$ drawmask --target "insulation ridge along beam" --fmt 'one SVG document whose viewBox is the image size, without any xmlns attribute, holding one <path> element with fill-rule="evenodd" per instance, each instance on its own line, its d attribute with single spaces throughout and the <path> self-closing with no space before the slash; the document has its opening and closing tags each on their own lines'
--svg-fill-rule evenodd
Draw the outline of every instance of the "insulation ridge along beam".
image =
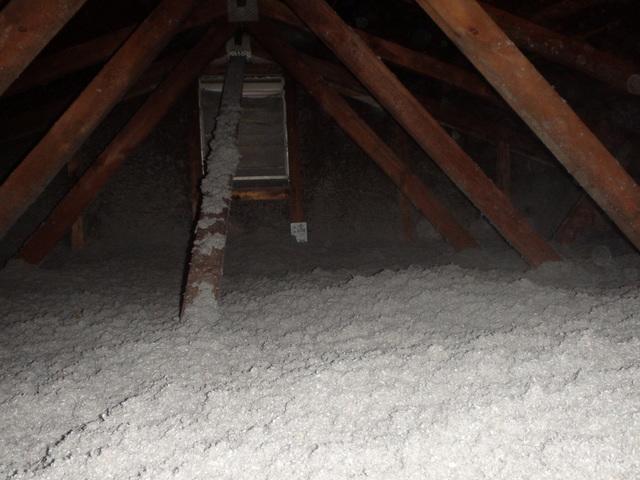
<svg viewBox="0 0 640 480">
<path fill-rule="evenodd" d="M 275 59 L 313 96 L 324 109 L 338 124 L 378 165 L 413 203 L 437 230 L 455 249 L 460 250 L 478 246 L 473 238 L 455 219 L 416 175 L 411 172 L 406 164 L 398 158 L 395 154 L 338 93 L 334 92 L 322 79 L 321 75 L 314 71 L 295 50 L 276 38 L 276 32 L 262 24 L 259 28 L 251 25 L 250 30 Z"/>
<path fill-rule="evenodd" d="M 55 208 L 49 216 L 24 245 L 21 251 L 22 257 L 30 263 L 39 264 L 71 227 L 75 221 L 97 196 L 112 176 L 129 156 L 150 134 L 175 103 L 196 80 L 201 72 L 215 56 L 223 46 L 232 33 L 232 28 L 226 27 L 211 27 L 197 44 L 193 47 L 155 90 L 108 146 Z"/>
<path fill-rule="evenodd" d="M 0 11 L 0 96 L 4 93 L 7 89 L 58 32 L 76 13 L 86 0 L 13 0 Z"/>
<path fill-rule="evenodd" d="M 37 198 L 55 176 L 77 151 L 88 137 L 125 94 L 174 35 L 193 7 L 195 0 L 163 0 L 138 28 L 71 105 L 42 139 L 10 175 L 0 187 L 0 238 L 4 237 L 18 219 Z"/>
<path fill-rule="evenodd" d="M 534 231 L 522 214 L 516 210 L 509 200 L 483 172 L 480 168 L 457 144 L 358 35 L 353 32 L 323 0 L 287 0 L 285 1 L 308 26 L 341 60 L 371 93 L 389 112 L 489 220 L 503 236 L 524 258 L 533 267 L 548 261 L 557 261 L 561 258 L 546 241 Z"/>
<path fill-rule="evenodd" d="M 576 180 L 609 216 L 636 247 L 640 250 L 640 188 L 596 137 L 475 0 L 417 0 L 422 7 L 530 127 Z"/>
<path fill-rule="evenodd" d="M 222 279 L 228 220 L 232 195 L 232 181 L 240 159 L 240 154 L 237 142 L 238 129 L 241 117 L 241 102 L 246 59 L 242 56 L 232 56 L 227 67 L 220 106 L 210 146 L 210 150 L 205 162 L 205 173 L 201 180 L 200 188 L 202 195 L 202 199 L 195 229 L 181 309 L 181 319 L 186 322 L 205 325 L 217 321 L 219 314 L 220 284 Z"/>
</svg>

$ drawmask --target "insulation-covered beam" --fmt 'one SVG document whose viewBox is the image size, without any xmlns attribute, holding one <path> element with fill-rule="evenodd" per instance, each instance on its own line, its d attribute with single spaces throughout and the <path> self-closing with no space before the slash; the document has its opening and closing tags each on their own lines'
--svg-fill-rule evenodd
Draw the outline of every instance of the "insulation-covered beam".
<svg viewBox="0 0 640 480">
<path fill-rule="evenodd" d="M 7 89 L 58 32 L 76 13 L 86 0 L 11 0 L 0 12 L 0 96 L 4 93 Z"/>
<path fill-rule="evenodd" d="M 447 241 L 458 250 L 477 246 L 475 241 L 416 175 L 408 167 L 350 106 L 341 96 L 326 85 L 321 76 L 305 63 L 301 56 L 283 42 L 276 39 L 275 31 L 263 25 L 249 27 L 258 40 L 271 54 L 318 102 L 354 142 L 362 148 L 404 193 L 443 237 Z"/>
<path fill-rule="evenodd" d="M 246 59 L 241 56 L 232 56 L 227 67 L 219 109 L 208 155 L 205 161 L 205 173 L 201 181 L 202 200 L 193 238 L 191 253 L 181 305 L 181 319 L 186 322 L 204 324 L 216 321 L 219 314 L 220 289 L 223 271 L 228 219 L 231 205 L 233 177 L 240 159 L 240 154 L 237 142 L 238 129 L 241 117 L 241 103 Z"/>
<path fill-rule="evenodd" d="M 524 120 L 569 172 L 610 217 L 636 247 L 640 249 L 640 190 L 635 182 L 588 128 L 475 0 L 417 0 L 439 26 Z"/>
<path fill-rule="evenodd" d="M 174 35 L 193 7 L 195 0 L 163 0 L 145 20 L 57 121 L 43 138 L 0 186 L 0 239 L 4 236 L 17 220 L 36 199 L 54 177 L 70 159 L 111 110 L 115 106 Z"/>
<path fill-rule="evenodd" d="M 74 222 L 97 196 L 101 190 L 126 159 L 150 134 L 175 103 L 196 80 L 201 72 L 224 44 L 232 33 L 230 27 L 211 27 L 198 43 L 183 59 L 149 97 L 126 125 L 56 207 L 47 219 L 30 238 L 21 250 L 22 257 L 30 263 L 39 263 L 65 234 Z"/>
<path fill-rule="evenodd" d="M 130 25 L 79 44 L 65 48 L 37 59 L 30 65 L 6 93 L 6 95 L 13 95 L 50 82 L 81 70 L 104 62 L 110 58 L 130 35 L 135 31 L 137 25 Z M 226 0 L 212 0 L 197 5 L 180 27 L 181 31 L 205 25 L 223 17 L 226 13 Z"/>
<path fill-rule="evenodd" d="M 353 32 L 327 4 L 324 0 L 284 0 L 295 12 L 338 57 L 438 165 L 492 223 L 509 243 L 522 255 L 529 264 L 536 266 L 548 261 L 556 261 L 561 258 L 544 239 L 536 233 L 523 215 L 517 211 L 508 199 L 483 172 L 477 164 L 467 155 L 367 45 L 365 41 Z"/>
</svg>

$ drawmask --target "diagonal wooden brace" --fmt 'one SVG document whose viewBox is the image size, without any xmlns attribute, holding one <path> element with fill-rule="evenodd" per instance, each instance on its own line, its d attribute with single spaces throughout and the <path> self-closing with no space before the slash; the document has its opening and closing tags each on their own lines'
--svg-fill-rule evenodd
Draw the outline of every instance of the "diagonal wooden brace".
<svg viewBox="0 0 640 480">
<path fill-rule="evenodd" d="M 0 187 L 0 238 L 4 237 L 8 231 L 42 192 L 54 177 L 79 149 L 83 143 L 130 88 L 178 30 L 180 24 L 190 12 L 196 0 L 163 0 L 103 68 L 34 148 L 14 170 Z"/>
<path fill-rule="evenodd" d="M 177 66 L 157 88 L 68 193 L 55 208 L 49 216 L 24 245 L 21 251 L 22 257 L 30 263 L 40 263 L 69 229 L 74 222 L 96 197 L 112 176 L 129 156 L 148 136 L 175 103 L 196 80 L 200 73 L 220 50 L 232 33 L 232 29 L 228 27 L 211 27 L 197 44 L 188 52 Z"/>
<path fill-rule="evenodd" d="M 324 0 L 287 0 L 285 1 L 307 25 L 341 60 L 372 94 L 431 157 L 489 220 L 503 236 L 533 267 L 548 261 L 557 261 L 561 258 L 546 241 L 534 230 L 521 213 L 516 210 L 509 200 L 484 173 L 480 168 L 457 144 L 367 45 L 364 40 L 352 31 Z"/>
<path fill-rule="evenodd" d="M 609 216 L 636 247 L 640 250 L 640 188 L 596 137 L 475 0 L 417 0 L 422 7 L 530 127 L 577 181 Z"/>
<path fill-rule="evenodd" d="M 341 96 L 330 88 L 322 79 L 321 75 L 313 70 L 294 49 L 277 39 L 277 32 L 265 25 L 249 27 L 258 40 L 273 56 L 317 101 L 355 143 L 359 145 L 392 180 L 437 230 L 455 249 L 460 250 L 477 246 L 472 236 L 463 228 L 425 185 L 351 107 Z"/>
</svg>

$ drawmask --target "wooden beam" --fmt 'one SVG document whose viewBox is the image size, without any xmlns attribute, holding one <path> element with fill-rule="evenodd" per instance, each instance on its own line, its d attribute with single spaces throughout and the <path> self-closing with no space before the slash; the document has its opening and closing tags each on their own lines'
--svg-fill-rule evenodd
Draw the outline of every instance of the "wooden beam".
<svg viewBox="0 0 640 480">
<path fill-rule="evenodd" d="M 136 113 L 60 203 L 56 207 L 49 217 L 30 238 L 23 247 L 21 253 L 24 259 L 31 263 L 39 263 L 62 237 L 72 224 L 93 200 L 111 177 L 138 145 L 144 141 L 174 104 L 197 78 L 199 74 L 231 35 L 231 27 L 211 27 L 207 33 L 151 95 Z"/>
<path fill-rule="evenodd" d="M 107 61 L 136 29 L 136 25 L 131 25 L 118 30 L 44 56 L 35 60 L 5 94 L 7 96 L 17 94 L 38 86 L 45 85 L 55 80 L 84 69 Z M 222 18 L 226 13 L 226 3 L 222 0 L 211 0 L 197 5 L 188 17 L 180 26 L 179 30 L 183 31 L 202 26 Z"/>
<path fill-rule="evenodd" d="M 463 68 L 442 61 L 425 53 L 412 50 L 396 43 L 370 34 L 361 30 L 352 29 L 364 38 L 377 55 L 387 62 L 401 67 L 408 70 L 434 79 L 493 102 L 502 103 L 491 87 L 478 75 Z M 278 0 L 260 0 L 261 13 L 266 17 L 297 28 L 307 29 L 304 25 L 289 8 Z"/>
<path fill-rule="evenodd" d="M 442 125 L 478 139 L 497 146 L 503 140 L 508 141 L 513 149 L 523 155 L 542 163 L 549 163 L 544 159 L 551 156 L 545 146 L 529 131 L 522 131 L 508 125 L 509 122 L 489 122 L 478 120 L 468 112 L 440 98 L 429 97 L 422 95 L 415 95 L 422 104 Z M 323 78 L 344 95 L 359 101 L 381 108 L 379 104 L 373 99 L 359 81 L 347 70 L 341 65 L 301 53 L 305 62 L 322 74 Z"/>
<path fill-rule="evenodd" d="M 77 96 L 77 91 L 60 95 L 43 104 L 35 110 L 29 110 L 8 114 L 4 116 L 0 115 L 0 144 L 9 141 L 29 136 L 47 130 L 65 111 Z M 169 71 L 173 69 L 184 55 L 186 51 L 176 51 L 154 62 L 144 73 L 132 88 L 127 93 L 121 101 L 126 101 L 147 94 L 159 84 Z"/>
<path fill-rule="evenodd" d="M 475 0 L 418 0 L 420 4 L 447 35 L 463 52 L 547 146 L 578 182 L 619 227 L 636 247 L 640 249 L 640 190 L 635 182 L 595 136 L 495 23 Z"/>
<path fill-rule="evenodd" d="M 205 160 L 206 172 L 201 181 L 202 202 L 197 221 L 195 226 L 190 259 L 182 298 L 181 319 L 186 322 L 204 325 L 216 321 L 219 314 L 219 301 L 232 192 L 233 177 L 236 172 L 240 154 L 237 143 L 238 128 L 241 120 L 241 104 L 246 57 L 231 55 L 225 77 L 215 128 L 210 144 L 210 150 Z"/>
<path fill-rule="evenodd" d="M 190 12 L 195 0 L 163 0 L 131 36 L 54 125 L 38 144 L 17 167 L 0 187 L 0 238 L 4 237 L 17 220 L 36 199 L 54 177 L 77 151 L 88 137 L 140 76 L 176 32 L 180 24 Z"/>
<path fill-rule="evenodd" d="M 76 13 L 86 0 L 13 0 L 0 11 L 0 96 L 4 93 L 7 89 L 58 32 Z"/>
<path fill-rule="evenodd" d="M 303 206 L 304 188 L 301 160 L 299 123 L 298 112 L 297 85 L 291 77 L 287 75 L 285 86 L 286 117 L 289 165 L 289 175 L 290 193 L 289 198 L 290 220 L 293 223 L 297 223 L 304 222 L 304 210 Z"/>
<path fill-rule="evenodd" d="M 278 201 L 290 199 L 290 189 L 287 187 L 267 187 L 259 188 L 237 188 L 233 190 L 232 195 L 233 199 L 241 201 Z"/>
<path fill-rule="evenodd" d="M 465 69 L 442 61 L 418 51 L 412 50 L 396 43 L 367 33 L 360 30 L 355 30 L 368 44 L 371 49 L 385 61 L 392 64 L 450 85 L 496 104 L 504 105 L 503 101 L 495 92 L 492 87 L 476 74 Z"/>
<path fill-rule="evenodd" d="M 258 40 L 285 69 L 299 83 L 309 92 L 354 142 L 360 146 L 407 196 L 443 237 L 447 241 L 456 249 L 460 250 L 477 246 L 476 242 L 471 236 L 455 219 L 415 174 L 408 167 L 349 105 L 341 96 L 328 87 L 319 74 L 310 68 L 295 51 L 285 43 L 277 39 L 277 32 L 265 25 L 250 25 L 250 30 Z"/>
<path fill-rule="evenodd" d="M 503 236 L 531 265 L 536 266 L 548 261 L 555 261 L 561 259 L 550 245 L 535 232 L 522 214 L 516 210 L 508 199 L 444 130 L 359 36 L 354 33 L 323 0 L 285 0 L 288 4 L 309 27 L 338 57 L 427 153 L 493 224 Z"/>
<path fill-rule="evenodd" d="M 618 90 L 640 96 L 640 66 L 606 52 L 597 49 L 584 42 L 558 33 L 483 2 L 482 7 L 507 34 L 509 39 L 525 50 L 535 53 L 549 61 L 560 64 L 603 82 Z M 424 6 L 424 1 L 416 0 L 419 5 Z M 454 4 L 456 9 L 460 0 L 456 0 Z"/>
</svg>

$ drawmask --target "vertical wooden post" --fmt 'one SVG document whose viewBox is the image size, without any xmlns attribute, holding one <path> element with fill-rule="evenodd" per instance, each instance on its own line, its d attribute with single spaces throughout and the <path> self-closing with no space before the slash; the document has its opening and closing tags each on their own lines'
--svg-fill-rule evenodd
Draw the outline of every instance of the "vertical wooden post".
<svg viewBox="0 0 640 480">
<path fill-rule="evenodd" d="M 0 12 L 0 95 L 2 95 L 13 82 L 58 32 L 76 13 L 86 0 L 11 0 Z"/>
<path fill-rule="evenodd" d="M 189 13 L 195 0 L 163 0 L 103 68 L 34 148 L 10 175 L 0 187 L 0 239 L 4 236 L 17 220 L 36 199 L 55 176 L 77 151 L 87 138 L 120 100 L 177 31 L 181 22 Z"/>
<path fill-rule="evenodd" d="M 561 258 L 546 241 L 534 231 L 522 214 L 518 212 L 507 198 L 483 172 L 479 167 L 457 144 L 358 35 L 348 27 L 324 0 L 284 0 L 321 40 L 329 47 L 376 98 L 484 214 L 511 245 L 519 251 L 529 264 L 536 266 L 548 261 L 557 261 Z"/>
<path fill-rule="evenodd" d="M 511 151 L 509 143 L 505 141 L 499 141 L 497 148 L 496 169 L 496 185 L 508 196 L 510 196 L 511 186 Z"/>
<path fill-rule="evenodd" d="M 205 324 L 217 320 L 219 309 L 220 289 L 223 271 L 228 221 L 232 196 L 232 183 L 240 158 L 237 142 L 238 129 L 241 117 L 241 104 L 245 64 L 245 58 L 241 56 L 232 56 L 227 67 L 220 106 L 212 139 L 210 143 L 210 151 L 205 163 L 206 171 L 201 182 L 202 202 L 195 230 L 181 308 L 181 319 L 185 321 Z"/>
<path fill-rule="evenodd" d="M 277 33 L 265 25 L 257 26 L 251 25 L 250 30 L 275 59 L 307 90 L 353 141 L 361 147 L 370 157 L 412 201 L 421 212 L 434 226 L 439 233 L 456 249 L 460 250 L 477 246 L 475 240 L 455 219 L 424 184 L 351 107 L 343 98 L 325 83 L 320 75 L 307 65 L 299 54 L 285 43 L 277 39 Z"/>
<path fill-rule="evenodd" d="M 291 77 L 287 76 L 285 80 L 285 97 L 286 107 L 289 166 L 290 188 L 289 197 L 290 219 L 292 223 L 304 222 L 303 193 L 304 183 L 303 178 L 301 160 L 298 110 L 297 89 L 296 83 Z"/>
<path fill-rule="evenodd" d="M 180 63 L 156 89 L 71 190 L 56 207 L 49 217 L 30 238 L 22 248 L 21 253 L 24 259 L 31 263 L 39 263 L 62 237 L 72 224 L 97 195 L 111 177 L 139 144 L 144 141 L 183 93 L 191 85 L 214 56 L 217 50 L 222 47 L 231 34 L 231 28 L 214 26 L 209 30 L 192 50 L 188 52 Z"/>
<path fill-rule="evenodd" d="M 423 8 L 523 119 L 579 183 L 619 227 L 636 247 L 640 250 L 640 188 L 596 137 L 475 0 L 416 0 Z"/>
</svg>

